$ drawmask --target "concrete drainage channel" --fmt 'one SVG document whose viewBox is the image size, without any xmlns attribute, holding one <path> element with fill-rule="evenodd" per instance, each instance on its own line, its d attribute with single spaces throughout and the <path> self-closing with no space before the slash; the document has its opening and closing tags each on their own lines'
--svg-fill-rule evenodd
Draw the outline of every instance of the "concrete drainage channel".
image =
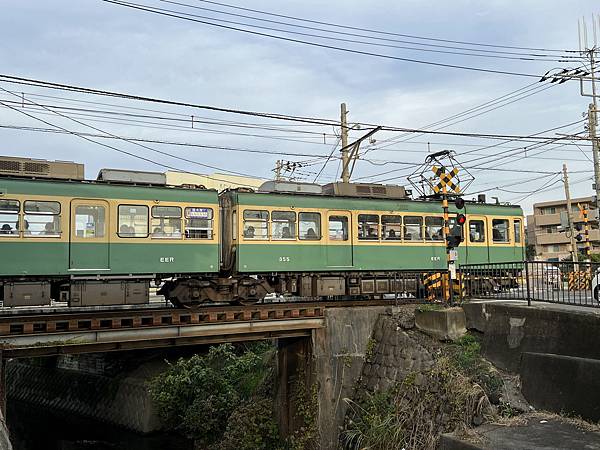
<svg viewBox="0 0 600 450">
<path fill-rule="evenodd" d="M 440 440 L 440 450 L 477 449 L 600 449 L 600 435 L 596 425 L 600 419 L 600 349 L 597 344 L 600 337 L 600 312 L 591 309 L 541 303 L 534 303 L 530 306 L 523 302 L 479 302 L 475 301 L 464 305 L 467 327 L 482 334 L 482 355 L 500 369 L 517 374 L 522 393 L 531 406 L 532 411 L 544 411 L 525 414 L 514 420 L 512 426 L 488 424 L 476 429 L 477 434 L 466 438 L 451 434 L 442 436 Z"/>
</svg>

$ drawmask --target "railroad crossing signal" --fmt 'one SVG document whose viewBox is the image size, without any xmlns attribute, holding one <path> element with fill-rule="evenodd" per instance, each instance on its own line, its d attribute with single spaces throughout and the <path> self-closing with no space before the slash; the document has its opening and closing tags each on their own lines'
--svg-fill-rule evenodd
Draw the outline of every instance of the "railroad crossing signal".
<svg viewBox="0 0 600 450">
<path fill-rule="evenodd" d="M 440 179 L 439 183 L 433 186 L 433 190 L 437 195 L 440 191 L 444 192 L 444 187 L 446 187 L 446 193 L 448 188 L 456 193 L 460 193 L 460 188 L 457 180 L 456 184 L 452 179 L 458 175 L 459 169 L 454 167 L 450 172 L 446 172 L 446 168 L 442 167 L 433 166 L 432 169 L 433 173 Z"/>
<path fill-rule="evenodd" d="M 580 232 L 575 238 L 578 242 L 585 238 L 585 254 L 588 259 L 591 253 L 591 246 L 589 234 L 589 227 L 588 216 L 589 210 L 587 209 L 587 205 L 582 205 L 578 203 L 577 205 L 580 211 L 580 213 L 584 223 L 583 230 L 583 236 Z M 579 228 L 577 231 L 581 231 Z"/>
</svg>

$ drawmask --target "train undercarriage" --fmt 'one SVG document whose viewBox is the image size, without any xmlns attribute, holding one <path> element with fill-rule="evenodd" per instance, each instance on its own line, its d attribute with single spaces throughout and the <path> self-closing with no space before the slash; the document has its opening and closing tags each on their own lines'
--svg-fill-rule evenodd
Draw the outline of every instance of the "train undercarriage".
<svg viewBox="0 0 600 450">
<path fill-rule="evenodd" d="M 193 307 L 204 304 L 217 303 L 232 303 L 250 305 L 263 301 L 270 294 L 282 296 L 319 299 L 364 298 L 381 298 L 392 295 L 403 297 L 424 298 L 430 296 L 432 291 L 427 279 L 435 272 L 413 271 L 381 272 L 282 273 L 224 276 L 201 274 L 192 277 L 184 276 L 173 277 L 149 275 L 145 277 L 100 277 L 96 276 L 71 278 L 16 278 L 0 280 L 0 299 L 5 307 L 24 306 L 47 306 L 57 302 L 73 307 L 120 305 L 140 305 L 150 303 L 151 285 L 157 286 L 156 294 L 163 296 L 176 307 Z M 507 274 L 499 280 L 497 273 L 487 277 L 483 274 L 462 281 L 462 286 L 470 291 L 479 292 L 513 287 L 517 274 Z M 437 288 L 441 295 L 441 284 Z"/>
</svg>

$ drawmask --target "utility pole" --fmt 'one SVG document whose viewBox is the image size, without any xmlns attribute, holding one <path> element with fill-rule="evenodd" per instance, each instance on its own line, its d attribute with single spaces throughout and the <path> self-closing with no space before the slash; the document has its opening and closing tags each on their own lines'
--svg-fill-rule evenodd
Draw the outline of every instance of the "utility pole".
<svg viewBox="0 0 600 450">
<path fill-rule="evenodd" d="M 568 225 L 570 237 L 570 244 L 571 248 L 572 260 L 575 264 L 578 262 L 578 250 L 575 242 L 574 229 L 572 217 L 572 208 L 567 169 L 567 165 L 563 162 L 563 180 L 567 205 L 567 209 Z"/>
<path fill-rule="evenodd" d="M 348 171 L 349 163 L 349 158 L 348 137 L 347 112 L 346 103 L 341 103 L 341 114 L 340 118 L 341 126 L 342 164 L 342 175 L 341 175 L 343 183 L 348 183 L 350 179 L 349 170 Z"/>
<path fill-rule="evenodd" d="M 594 182 L 597 201 L 595 206 L 598 207 L 598 199 L 600 199 L 600 161 L 599 154 L 600 152 L 596 129 L 597 123 L 597 105 L 596 98 L 594 95 L 594 103 L 589 104 L 588 113 L 588 125 L 589 135 L 592 145 L 594 168 Z"/>
</svg>

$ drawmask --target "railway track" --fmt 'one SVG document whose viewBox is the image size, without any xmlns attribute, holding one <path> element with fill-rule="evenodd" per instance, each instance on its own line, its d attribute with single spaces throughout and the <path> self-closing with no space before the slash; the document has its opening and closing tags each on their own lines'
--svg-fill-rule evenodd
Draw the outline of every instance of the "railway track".
<svg viewBox="0 0 600 450">
<path fill-rule="evenodd" d="M 325 309 L 343 307 L 374 306 L 394 305 L 394 300 L 343 300 L 339 301 L 323 301 L 275 303 L 258 304 L 250 306 L 232 305 L 213 305 L 192 309 L 185 309 L 170 307 L 160 307 L 125 309 L 98 309 L 82 311 L 56 312 L 56 308 L 50 312 L 41 313 L 37 311 L 12 310 L 10 314 L 0 315 L 0 337 L 24 335 L 41 335 L 60 333 L 153 328 L 193 325 L 244 322 L 261 322 L 282 320 L 316 318 L 323 317 Z"/>
</svg>

